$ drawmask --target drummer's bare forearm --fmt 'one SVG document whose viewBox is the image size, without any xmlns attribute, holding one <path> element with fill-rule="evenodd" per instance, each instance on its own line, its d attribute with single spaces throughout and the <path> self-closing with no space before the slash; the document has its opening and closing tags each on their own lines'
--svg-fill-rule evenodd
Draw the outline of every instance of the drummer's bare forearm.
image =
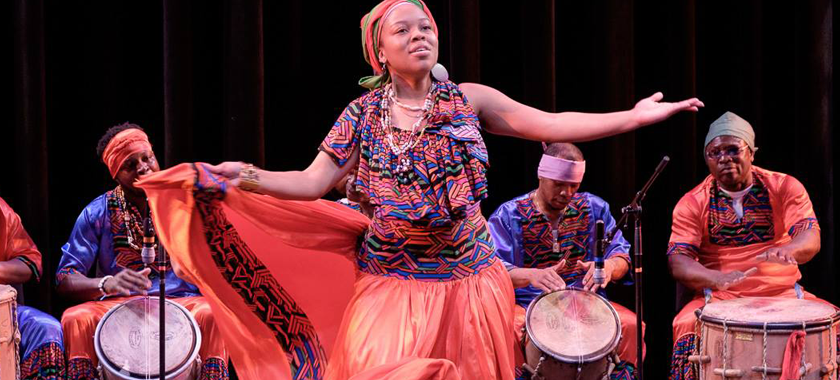
<svg viewBox="0 0 840 380">
<path fill-rule="evenodd" d="M 804 264 L 811 260 L 821 249 L 820 232 L 818 229 L 809 229 L 801 232 L 793 238 L 791 242 L 787 244 L 787 248 L 792 249 L 793 251 L 792 255 L 796 260 L 798 264 Z"/>
<path fill-rule="evenodd" d="M 701 290 L 705 288 L 715 288 L 715 275 L 720 272 L 705 267 L 698 262 L 687 256 L 679 254 L 673 254 L 669 256 L 669 267 L 673 277 L 682 284 L 693 290 Z"/>
<path fill-rule="evenodd" d="M 512 282 L 514 288 L 520 288 L 528 286 L 530 283 L 529 272 L 533 269 L 527 268 L 517 268 L 510 269 L 508 272 L 511 278 Z"/>
<path fill-rule="evenodd" d="M 28 281 L 32 277 L 33 273 L 29 266 L 28 266 L 22 261 L 16 258 L 6 261 L 0 261 L 0 284 L 21 284 Z"/>
<path fill-rule="evenodd" d="M 57 288 L 58 293 L 62 295 L 76 300 L 85 301 L 97 299 L 103 295 L 99 288 L 99 283 L 102 278 L 90 278 L 78 273 L 71 273 L 60 282 Z"/>
<path fill-rule="evenodd" d="M 612 281 L 617 281 L 625 276 L 628 271 L 630 267 L 629 262 L 629 257 L 626 253 L 623 257 L 612 257 L 606 261 L 610 261 L 613 269 L 611 275 Z"/>
</svg>

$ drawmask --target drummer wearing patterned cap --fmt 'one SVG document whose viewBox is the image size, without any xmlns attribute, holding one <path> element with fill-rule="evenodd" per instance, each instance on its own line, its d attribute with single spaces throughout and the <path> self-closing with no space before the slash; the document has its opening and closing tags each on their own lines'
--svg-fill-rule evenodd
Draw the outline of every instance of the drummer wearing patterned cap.
<svg viewBox="0 0 840 380">
<path fill-rule="evenodd" d="M 752 165 L 757 150 L 754 131 L 748 122 L 732 112 L 727 112 L 711 124 L 705 140 L 704 157 L 711 174 L 700 184 L 683 196 L 673 211 L 672 231 L 667 253 L 671 272 L 675 279 L 695 292 L 695 298 L 684 307 L 673 321 L 674 347 L 672 357 L 671 379 L 696 379 L 697 375 L 687 359 L 695 350 L 695 311 L 709 301 L 749 297 L 773 297 L 800 298 L 823 301 L 802 289 L 797 283 L 801 276 L 798 266 L 811 260 L 820 249 L 820 229 L 809 197 L 803 185 L 792 176 L 763 169 Z"/>
<path fill-rule="evenodd" d="M 547 145 L 538 169 L 539 185 L 537 189 L 500 205 L 487 222 L 496 247 L 496 253 L 504 262 L 515 288 L 516 301 L 514 329 L 520 343 L 522 340 L 526 311 L 530 303 L 542 293 L 560 290 L 570 287 L 596 292 L 605 297 L 604 288 L 611 282 L 632 282 L 627 274 L 630 266 L 629 245 L 619 229 L 604 253 L 604 283 L 598 286 L 593 279 L 594 263 L 595 224 L 600 219 L 609 231 L 616 223 L 610 212 L 608 203 L 596 195 L 578 191 L 585 172 L 585 161 L 582 153 L 575 145 L 568 143 L 553 143 Z M 620 305 L 610 302 L 620 317 L 622 338 L 616 350 L 620 360 L 610 378 L 633 379 L 637 356 L 635 313 Z M 525 358 L 522 351 L 517 351 L 517 378 L 531 378 L 520 369 Z"/>
<path fill-rule="evenodd" d="M 142 226 L 147 207 L 145 192 L 134 185 L 141 176 L 160 170 L 149 140 L 143 129 L 134 124 L 124 123 L 109 129 L 99 142 L 97 152 L 107 167 L 111 176 L 117 183 L 116 187 L 93 200 L 80 214 L 67 242 L 63 247 L 56 277 L 59 293 L 67 297 L 85 302 L 65 310 L 61 322 L 64 332 L 67 361 L 67 379 L 98 379 L 97 365 L 98 361 L 93 339 L 97 325 L 108 310 L 134 297 L 159 294 L 159 275 L 156 266 L 145 268 L 140 255 L 143 236 Z M 200 379 L 228 379 L 227 362 L 228 356 L 208 304 L 195 286 L 177 277 L 168 265 L 165 274 L 166 296 L 189 310 L 199 324 L 202 336 L 199 355 L 203 362 Z"/>
</svg>

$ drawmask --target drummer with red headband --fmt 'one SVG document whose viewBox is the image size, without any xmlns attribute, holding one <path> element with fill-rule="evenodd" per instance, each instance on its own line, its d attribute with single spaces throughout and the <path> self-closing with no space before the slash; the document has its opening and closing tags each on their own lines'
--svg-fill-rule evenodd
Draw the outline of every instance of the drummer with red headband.
<svg viewBox="0 0 840 380">
<path fill-rule="evenodd" d="M 496 210 L 488 222 L 498 255 L 505 263 L 515 288 L 516 302 L 515 330 L 520 342 L 523 332 L 526 310 L 531 301 L 542 293 L 574 287 L 605 294 L 603 289 L 611 282 L 633 282 L 627 274 L 630 266 L 629 245 L 619 230 L 605 251 L 604 264 L 605 280 L 600 286 L 593 281 L 595 228 L 596 221 L 603 220 L 608 231 L 615 225 L 608 203 L 599 197 L 586 192 L 578 192 L 585 170 L 583 154 L 575 145 L 567 143 L 552 143 L 547 146 L 538 169 L 539 188 L 505 203 Z M 618 347 L 620 362 L 614 371 L 613 378 L 633 378 L 636 358 L 636 318 L 632 311 L 616 303 L 611 303 L 619 314 L 622 326 L 622 338 Z M 517 371 L 525 358 L 517 354 Z"/>
<path fill-rule="evenodd" d="M 801 298 L 826 302 L 805 291 L 796 283 L 802 277 L 798 266 L 811 260 L 820 249 L 820 228 L 809 197 L 803 185 L 792 176 L 752 166 L 756 151 L 754 130 L 748 122 L 732 112 L 727 112 L 711 124 L 705 140 L 704 158 L 711 173 L 703 182 L 683 196 L 673 211 L 672 232 L 667 252 L 671 271 L 675 279 L 696 293 L 694 299 L 685 306 L 673 321 L 674 347 L 672 355 L 671 379 L 696 379 L 697 375 L 687 359 L 695 350 L 695 311 L 707 302 L 745 297 L 768 297 Z"/>
<path fill-rule="evenodd" d="M 99 141 L 97 152 L 118 185 L 92 201 L 80 214 L 67 242 L 63 247 L 56 278 L 59 293 L 67 297 L 85 302 L 66 310 L 62 317 L 68 367 L 68 379 L 97 379 L 97 360 L 93 339 L 97 325 L 107 311 L 132 297 L 159 294 L 157 267 L 145 268 L 140 255 L 143 236 L 142 226 L 147 206 L 145 193 L 134 185 L 139 177 L 160 169 L 148 137 L 140 127 L 134 124 L 126 123 L 111 127 Z M 208 304 L 195 286 L 177 277 L 171 267 L 165 272 L 166 296 L 183 306 L 193 314 L 200 327 L 202 335 L 202 344 L 199 355 L 203 361 L 200 379 L 228 379 L 227 353 Z"/>
</svg>

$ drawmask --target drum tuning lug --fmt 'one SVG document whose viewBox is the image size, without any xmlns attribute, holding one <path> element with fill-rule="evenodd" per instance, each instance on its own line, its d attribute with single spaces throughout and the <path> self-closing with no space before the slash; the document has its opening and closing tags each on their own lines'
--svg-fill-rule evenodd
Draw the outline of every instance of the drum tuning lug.
<svg viewBox="0 0 840 380">
<path fill-rule="evenodd" d="M 820 374 L 821 376 L 825 376 L 834 372 L 836 368 L 836 363 L 832 362 L 833 363 L 828 363 L 822 366 L 821 367 Z"/>
<path fill-rule="evenodd" d="M 690 355 L 688 358 L 689 362 L 701 364 L 709 363 L 711 361 L 711 357 L 707 355 Z"/>
<path fill-rule="evenodd" d="M 801 368 L 800 366 L 799 374 L 800 379 L 802 377 L 810 371 L 812 367 L 812 364 L 810 363 L 805 363 Z"/>
<path fill-rule="evenodd" d="M 781 368 L 775 367 L 767 367 L 753 366 L 752 369 L 753 372 L 761 373 L 765 373 L 765 368 L 767 374 L 781 374 L 782 370 Z"/>
<path fill-rule="evenodd" d="M 740 378 L 744 376 L 744 371 L 740 369 L 726 369 L 725 371 L 721 368 L 715 368 L 713 372 L 717 375 L 726 378 Z"/>
</svg>

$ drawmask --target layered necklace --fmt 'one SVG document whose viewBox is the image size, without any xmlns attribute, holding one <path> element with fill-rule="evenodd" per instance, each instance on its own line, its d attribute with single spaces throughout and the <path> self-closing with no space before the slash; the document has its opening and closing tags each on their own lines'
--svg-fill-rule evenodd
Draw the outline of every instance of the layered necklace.
<svg viewBox="0 0 840 380">
<path fill-rule="evenodd" d="M 121 186 L 117 186 L 115 190 L 115 194 L 126 228 L 126 232 L 128 244 L 132 249 L 139 250 L 143 249 L 137 242 L 141 241 L 134 238 L 137 236 L 142 236 L 143 232 L 142 222 L 137 219 L 141 219 L 133 213 L 131 209 L 128 207 L 124 192 Z"/>
<path fill-rule="evenodd" d="M 431 110 L 433 105 L 433 92 L 434 86 L 431 85 L 425 99 L 422 107 L 414 106 L 405 104 L 397 100 L 392 84 L 388 84 L 383 90 L 383 98 L 381 103 L 382 117 L 382 125 L 386 134 L 385 138 L 391 151 L 397 158 L 396 172 L 402 174 L 410 172 L 414 169 L 410 158 L 403 155 L 413 149 L 421 140 L 429 123 L 423 123 L 432 116 Z M 408 138 L 403 141 L 398 140 L 396 128 L 392 122 L 392 104 L 397 106 L 402 109 L 405 114 L 411 117 L 416 117 L 417 121 L 413 124 L 409 132 Z"/>
</svg>

